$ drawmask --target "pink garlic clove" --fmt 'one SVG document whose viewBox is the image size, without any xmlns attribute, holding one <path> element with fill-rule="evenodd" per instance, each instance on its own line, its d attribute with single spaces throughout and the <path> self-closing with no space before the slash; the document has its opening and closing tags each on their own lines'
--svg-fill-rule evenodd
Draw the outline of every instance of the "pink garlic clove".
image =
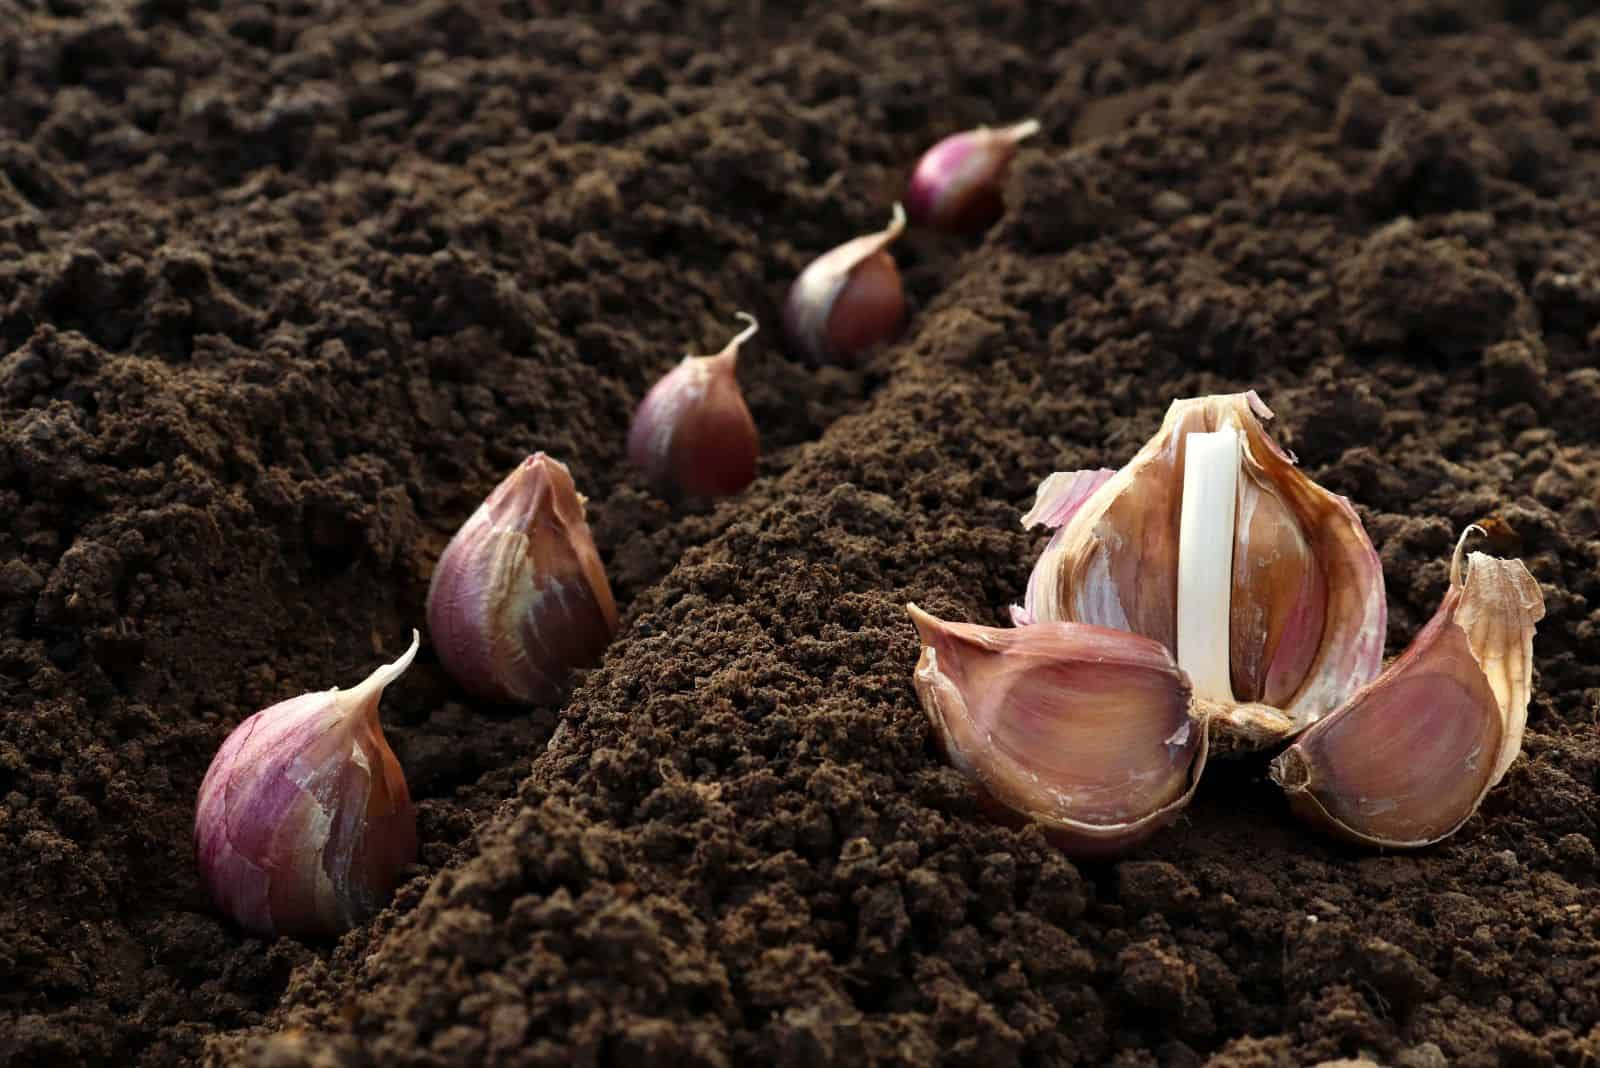
<svg viewBox="0 0 1600 1068">
<path fill-rule="evenodd" d="M 1007 170 L 1020 142 L 1038 132 L 1040 124 L 1032 119 L 999 129 L 982 127 L 948 136 L 929 149 L 920 160 L 910 180 L 906 205 L 912 223 L 949 233 L 961 233 L 984 229 L 1003 214 L 1002 189 Z"/>
<path fill-rule="evenodd" d="M 905 320 L 905 300 L 899 273 L 887 248 L 905 231 L 906 219 L 902 205 L 896 203 L 891 224 L 881 232 L 852 239 L 817 258 L 803 270 L 790 289 L 784 308 L 784 333 L 791 347 L 814 363 L 852 364 L 864 351 L 898 337 Z"/>
<path fill-rule="evenodd" d="M 427 616 L 431 638 L 443 666 L 462 687 L 476 696 L 502 702 L 531 703 L 556 697 L 571 670 L 594 663 L 612 639 L 618 620 L 612 593 L 585 517 L 584 505 L 566 466 L 539 452 L 522 463 L 487 498 L 447 546 L 435 568 L 428 597 Z"/>
<path fill-rule="evenodd" d="M 759 328 L 754 318 L 742 312 L 737 315 L 749 325 L 715 356 L 689 356 L 653 386 L 635 412 L 628 439 L 629 460 L 643 471 L 657 491 L 695 497 L 727 496 L 738 493 L 754 479 L 760 439 L 735 375 L 739 349 Z"/>
<path fill-rule="evenodd" d="M 401 769 L 383 735 L 377 714 L 383 690 L 410 666 L 421 640 L 414 630 L 412 645 L 398 660 L 377 669 L 355 688 L 303 694 L 253 714 L 229 735 L 214 758 L 199 792 L 195 820 L 195 840 L 202 881 L 218 908 L 242 926 L 261 935 L 334 936 L 366 920 L 385 904 L 418 850 L 415 815 Z"/>
<path fill-rule="evenodd" d="M 1291 519 L 1298 528 L 1306 562 L 1294 581 L 1272 582 L 1275 555 L 1287 551 L 1283 538 L 1263 536 L 1261 523 L 1240 526 L 1234 576 L 1233 599 L 1265 602 L 1267 627 L 1252 636 L 1263 646 L 1275 638 L 1277 647 L 1257 652 L 1244 640 L 1234 646 L 1235 665 L 1248 656 L 1253 664 L 1266 664 L 1267 678 L 1259 686 L 1272 689 L 1268 703 L 1283 709 L 1298 729 L 1323 717 L 1378 673 L 1388 618 L 1381 563 L 1351 503 L 1308 479 L 1265 430 L 1272 412 L 1251 392 L 1239 418 L 1245 430 L 1244 470 L 1249 485 L 1278 498 L 1285 523 Z M 1265 583 L 1241 572 L 1240 555 L 1269 576 Z M 1240 508 L 1250 507 L 1249 497 L 1241 495 Z"/>
<path fill-rule="evenodd" d="M 1419 848 L 1449 837 L 1468 820 L 1519 753 L 1531 687 L 1531 642 L 1545 606 L 1537 583 L 1520 562 L 1472 553 L 1463 582 L 1461 560 L 1468 529 L 1458 544 L 1452 563 L 1451 585 L 1438 611 L 1405 651 L 1377 679 L 1309 729 L 1271 764 L 1272 777 L 1287 791 L 1293 810 L 1309 823 L 1351 841 L 1391 848 Z"/>
<path fill-rule="evenodd" d="M 1310 671 L 1319 648 L 1327 611 L 1327 581 L 1301 521 L 1272 483 L 1245 478 L 1239 487 L 1230 612 L 1230 676 L 1234 694 L 1240 701 L 1261 702 L 1276 707 L 1287 706 Z"/>
<path fill-rule="evenodd" d="M 1136 635 L 1082 624 L 1046 623 L 1011 629 L 943 622 L 912 605 L 906 606 L 924 645 L 914 678 L 919 698 L 951 763 L 975 781 L 988 799 L 1021 816 L 1039 822 L 1059 846 L 1078 855 L 1107 855 L 1126 851 L 1174 819 L 1193 794 L 1208 751 L 1207 730 L 1189 711 L 1189 683 L 1163 646 Z"/>
</svg>

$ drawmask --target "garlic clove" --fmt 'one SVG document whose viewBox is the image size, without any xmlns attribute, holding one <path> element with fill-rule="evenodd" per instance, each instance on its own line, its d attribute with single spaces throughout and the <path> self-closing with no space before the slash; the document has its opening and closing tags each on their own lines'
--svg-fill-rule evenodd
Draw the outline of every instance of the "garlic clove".
<svg viewBox="0 0 1600 1068">
<path fill-rule="evenodd" d="M 1471 553 L 1463 582 L 1461 562 L 1469 527 L 1458 544 L 1452 561 L 1451 586 L 1435 615 L 1403 653 L 1377 679 L 1308 730 L 1271 764 L 1271 775 L 1287 792 L 1292 808 L 1306 821 L 1351 841 L 1392 848 L 1420 848 L 1448 837 L 1467 821 L 1519 752 L 1531 689 L 1531 642 L 1545 606 L 1537 583 L 1520 562 Z"/>
<path fill-rule="evenodd" d="M 886 248 L 901 236 L 907 223 L 903 206 L 896 202 L 890 226 L 877 233 L 854 238 L 817 258 L 803 270 L 789 290 L 784 309 L 784 330 L 790 346 L 814 363 L 853 363 L 862 352 L 898 337 L 905 321 L 905 299 L 897 266 Z"/>
<path fill-rule="evenodd" d="M 421 637 L 414 631 L 411 646 L 397 661 L 378 668 L 356 687 L 305 694 L 273 705 L 244 721 L 222 744 L 203 781 L 196 805 L 195 839 L 201 877 L 217 907 L 247 929 L 267 935 L 332 936 L 366 920 L 386 902 L 418 850 L 415 815 L 401 769 L 383 735 L 378 716 L 381 693 L 413 662 Z"/>
<path fill-rule="evenodd" d="M 905 206 L 913 223 L 949 233 L 967 232 L 987 227 L 1000 217 L 1003 209 L 1001 190 L 1006 172 L 1020 142 L 1038 132 L 1041 125 L 1035 120 L 1029 120 L 998 129 L 983 127 L 947 136 L 927 151 L 919 161 L 910 180 Z"/>
<path fill-rule="evenodd" d="M 584 514 L 584 504 L 566 466 L 540 452 L 528 458 L 497 487 L 455 535 L 435 567 L 426 606 L 430 635 L 443 666 L 468 693 L 497 702 L 531 703 L 556 697 L 571 670 L 594 663 L 612 639 L 618 620 L 613 596 Z"/>
<path fill-rule="evenodd" d="M 1290 507 L 1272 484 L 1245 478 L 1240 485 L 1230 601 L 1230 678 L 1234 696 L 1243 701 L 1257 701 L 1278 707 L 1287 706 L 1314 663 L 1327 613 L 1327 582 L 1305 530 Z"/>
<path fill-rule="evenodd" d="M 1011 629 L 944 622 L 911 604 L 907 607 L 924 646 L 914 676 L 916 690 L 948 758 L 994 802 L 1043 826 L 1058 846 L 1080 855 L 1107 855 L 1128 850 L 1174 819 L 1194 793 L 1208 751 L 1207 730 L 1190 714 L 1188 681 L 1163 646 L 1136 635 L 1082 624 L 1048 623 Z"/>
<path fill-rule="evenodd" d="M 1378 673 L 1386 615 L 1381 565 L 1351 505 L 1308 479 L 1264 429 L 1272 414 L 1253 392 L 1174 401 L 1160 429 L 1126 466 L 1106 478 L 1102 472 L 1048 478 L 1024 525 L 1047 524 L 1056 530 L 1033 569 L 1020 619 L 1082 622 L 1140 633 L 1170 648 L 1194 679 L 1196 697 L 1216 713 L 1227 744 L 1256 748 L 1276 744 L 1324 715 Z M 1216 454 L 1238 468 L 1233 482 L 1223 481 L 1202 510 L 1227 522 L 1215 524 L 1213 536 L 1193 539 L 1192 550 L 1201 556 L 1184 565 L 1181 549 L 1190 437 L 1226 431 L 1237 432 L 1237 449 Z M 1208 650 L 1198 663 L 1179 641 L 1179 617 L 1203 611 L 1207 617 L 1192 633 L 1226 636 L 1226 664 L 1210 663 L 1218 653 Z M 1206 588 L 1215 588 L 1218 569 L 1231 575 L 1227 596 L 1180 613 L 1180 578 L 1186 574 Z M 1071 486 L 1091 491 L 1069 510 L 1051 507 L 1051 498 Z"/>
<path fill-rule="evenodd" d="M 1233 645 L 1234 665 L 1263 665 L 1267 674 L 1258 685 L 1270 704 L 1283 709 L 1299 730 L 1337 708 L 1355 691 L 1375 677 L 1381 666 L 1387 618 L 1382 565 L 1350 501 L 1319 486 L 1305 475 L 1267 433 L 1264 424 L 1273 414 L 1251 391 L 1235 410 L 1246 432 L 1245 470 L 1250 486 L 1278 498 L 1279 527 L 1293 520 L 1319 575 L 1299 574 L 1297 580 L 1274 584 L 1275 555 L 1285 551 L 1285 538 L 1271 536 L 1276 527 L 1257 523 L 1240 526 L 1232 598 L 1264 605 L 1265 626 L 1254 632 L 1254 640 Z M 1263 582 L 1257 573 L 1241 574 L 1240 556 L 1269 577 Z M 1275 649 L 1265 648 L 1271 636 L 1278 637 Z"/>
<path fill-rule="evenodd" d="M 739 313 L 748 326 L 715 356 L 689 356 L 654 385 L 637 408 L 628 437 L 629 460 L 642 470 L 659 492 L 698 497 L 735 495 L 754 479 L 760 439 L 735 375 L 739 348 L 759 329 L 754 317 Z"/>
</svg>

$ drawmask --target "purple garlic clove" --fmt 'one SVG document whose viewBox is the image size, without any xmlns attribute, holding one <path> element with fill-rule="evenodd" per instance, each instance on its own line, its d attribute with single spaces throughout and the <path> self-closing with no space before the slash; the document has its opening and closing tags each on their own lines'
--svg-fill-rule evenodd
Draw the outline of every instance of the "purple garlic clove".
<svg viewBox="0 0 1600 1068">
<path fill-rule="evenodd" d="M 854 364 L 865 351 L 898 337 L 903 327 L 906 307 L 902 284 L 895 262 L 887 249 L 904 231 L 906 223 L 905 209 L 897 202 L 890 225 L 881 232 L 852 239 L 822 255 L 805 268 L 790 289 L 784 308 L 784 333 L 791 347 L 814 363 Z"/>
<path fill-rule="evenodd" d="M 995 222 L 1003 212 L 1002 190 L 1006 173 L 1021 141 L 1039 132 L 1040 124 L 1032 119 L 999 129 L 983 127 L 951 135 L 938 142 L 923 155 L 911 178 L 906 200 L 907 211 L 913 224 L 949 233 L 964 233 L 983 229 Z"/>
<path fill-rule="evenodd" d="M 629 460 L 644 472 L 657 491 L 693 497 L 718 497 L 736 494 L 754 480 L 759 449 L 759 436 L 734 374 L 740 348 L 759 328 L 754 318 L 740 311 L 748 326 L 715 356 L 689 356 L 654 385 L 636 410 L 628 438 Z"/>
<path fill-rule="evenodd" d="M 972 779 L 986 798 L 1015 814 L 1038 823 L 1061 848 L 1077 855 L 1109 855 L 1127 851 L 1174 819 L 1192 797 L 1208 753 L 1205 725 L 1190 712 L 1190 684 L 1166 648 L 1138 635 L 1083 624 L 1044 623 L 1012 629 L 943 622 L 908 604 L 924 648 L 914 674 L 915 687 L 950 763 Z"/>
<path fill-rule="evenodd" d="M 426 612 L 432 642 L 446 671 L 468 692 L 491 701 L 531 703 L 556 697 L 572 669 L 594 664 L 609 643 L 619 622 L 614 600 L 584 514 L 584 504 L 566 467 L 541 452 L 525 460 L 491 494 L 455 535 L 435 566 Z"/>
<path fill-rule="evenodd" d="M 248 930 L 265 935 L 332 937 L 370 918 L 388 899 L 417 852 L 416 819 L 403 774 L 383 735 L 378 714 L 382 691 L 409 667 L 421 642 L 414 630 L 411 647 L 396 662 L 380 667 L 356 687 L 309 693 L 276 704 L 246 719 L 229 735 L 214 758 L 198 794 L 194 829 L 201 879 L 218 908 Z"/>
<path fill-rule="evenodd" d="M 1452 562 L 1450 586 L 1436 614 L 1401 655 L 1378 678 L 1306 731 L 1271 764 L 1272 777 L 1287 791 L 1293 810 L 1309 823 L 1345 839 L 1388 848 L 1420 848 L 1450 836 L 1468 820 L 1519 753 L 1531 690 L 1532 637 L 1545 608 L 1539 585 L 1521 562 L 1472 553 L 1463 580 L 1462 553 L 1471 528 L 1461 536 Z"/>
</svg>

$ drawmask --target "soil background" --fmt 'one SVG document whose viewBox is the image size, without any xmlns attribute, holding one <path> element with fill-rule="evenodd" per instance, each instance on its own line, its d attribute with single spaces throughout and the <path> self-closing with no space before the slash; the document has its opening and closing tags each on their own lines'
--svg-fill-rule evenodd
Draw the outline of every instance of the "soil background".
<svg viewBox="0 0 1600 1068">
<path fill-rule="evenodd" d="M 871 0 L 863 3 L 0 0 L 0 1064 L 311 1065 L 1297 1065 L 1364 1054 L 1389 1065 L 1593 1065 L 1600 1056 L 1600 106 L 1600 18 L 1578 3 Z M 1458 836 L 1419 855 L 1382 855 L 1333 845 L 1297 825 L 1259 760 L 1212 767 L 1187 817 L 1122 862 L 1072 863 L 1031 832 L 991 825 L 937 752 L 910 685 L 917 644 L 904 601 L 955 619 L 1001 623 L 1044 539 L 1017 522 L 1049 471 L 1125 462 L 1175 397 L 1253 388 L 1278 412 L 1277 433 L 1313 477 L 1354 500 L 1385 564 L 1393 655 L 1437 606 L 1454 537 L 1471 520 L 1498 519 L 1492 551 L 1524 558 L 1547 597 L 1525 753 Z M 384 700 L 385 725 L 421 808 L 422 858 L 388 911 L 332 946 L 248 938 L 208 908 L 191 859 L 192 800 L 216 746 L 250 712 L 293 694 L 357 681 L 420 626 L 431 561 L 484 493 L 536 448 L 572 465 L 626 619 L 615 646 L 558 706 L 512 711 L 465 700 L 428 652 Z M 1006 218 L 971 241 L 911 233 L 896 248 L 914 312 L 906 335 L 856 370 L 814 369 L 785 354 L 775 326 L 787 283 L 818 252 L 883 224 L 919 151 L 951 130 L 1032 116 L 1044 124 L 1012 168 Z M 763 321 L 739 371 L 764 439 L 760 479 L 714 508 L 670 506 L 650 496 L 622 459 L 631 406 L 683 352 L 720 349 L 742 309 Z"/>
</svg>

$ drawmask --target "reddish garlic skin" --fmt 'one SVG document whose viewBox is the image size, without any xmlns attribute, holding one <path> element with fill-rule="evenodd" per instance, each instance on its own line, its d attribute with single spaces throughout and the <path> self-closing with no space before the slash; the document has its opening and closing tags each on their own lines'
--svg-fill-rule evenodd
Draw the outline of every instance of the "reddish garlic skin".
<svg viewBox="0 0 1600 1068">
<path fill-rule="evenodd" d="M 758 436 L 752 419 L 740 396 L 736 409 L 732 404 L 709 413 L 675 440 L 672 452 L 672 467 L 678 474 L 677 481 L 680 491 L 689 496 L 718 497 L 736 495 L 755 479 L 759 449 Z"/>
<path fill-rule="evenodd" d="M 905 319 L 905 303 L 902 282 L 895 262 L 889 252 L 879 252 L 855 267 L 847 285 L 841 288 L 835 300 L 827 322 L 826 335 L 828 352 L 852 359 L 858 354 L 895 339 L 903 330 Z"/>
<path fill-rule="evenodd" d="M 759 452 L 759 435 L 735 377 L 739 345 L 755 331 L 755 321 L 747 316 L 751 326 L 716 356 L 689 356 L 654 385 L 636 410 L 628 438 L 629 461 L 644 472 L 657 491 L 695 497 L 718 497 L 736 494 L 754 480 Z"/>
<path fill-rule="evenodd" d="M 194 831 L 201 878 L 217 908 L 249 931 L 270 936 L 333 937 L 371 917 L 389 898 L 418 849 L 415 815 L 404 776 L 378 725 L 378 703 L 384 688 L 408 667 L 419 645 L 416 635 L 408 652 L 395 663 L 381 667 L 355 688 L 304 694 L 274 705 L 246 719 L 227 738 L 215 756 L 198 794 Z"/>
<path fill-rule="evenodd" d="M 1038 131 L 1038 122 L 1031 120 L 1001 129 L 980 128 L 951 135 L 938 142 L 923 155 L 910 179 L 906 201 L 907 212 L 913 224 L 952 234 L 975 232 L 993 224 L 1003 213 L 1002 189 L 1006 172 L 1020 141 Z"/>
<path fill-rule="evenodd" d="M 904 328 L 906 305 L 898 268 L 886 248 L 903 233 L 906 223 L 904 208 L 896 203 L 892 221 L 884 231 L 852 239 L 817 258 L 803 270 L 790 289 L 783 311 L 784 334 L 791 348 L 815 364 L 830 363 L 853 366 L 867 350 L 896 339 Z"/>
<path fill-rule="evenodd" d="M 564 465 L 540 452 L 528 458 L 492 492 L 447 546 L 435 568 L 426 608 L 430 635 L 443 666 L 464 689 L 478 697 L 505 703 L 532 703 L 557 697 L 571 670 L 595 663 L 609 643 L 618 623 L 614 600 L 570 473 Z"/>
</svg>

